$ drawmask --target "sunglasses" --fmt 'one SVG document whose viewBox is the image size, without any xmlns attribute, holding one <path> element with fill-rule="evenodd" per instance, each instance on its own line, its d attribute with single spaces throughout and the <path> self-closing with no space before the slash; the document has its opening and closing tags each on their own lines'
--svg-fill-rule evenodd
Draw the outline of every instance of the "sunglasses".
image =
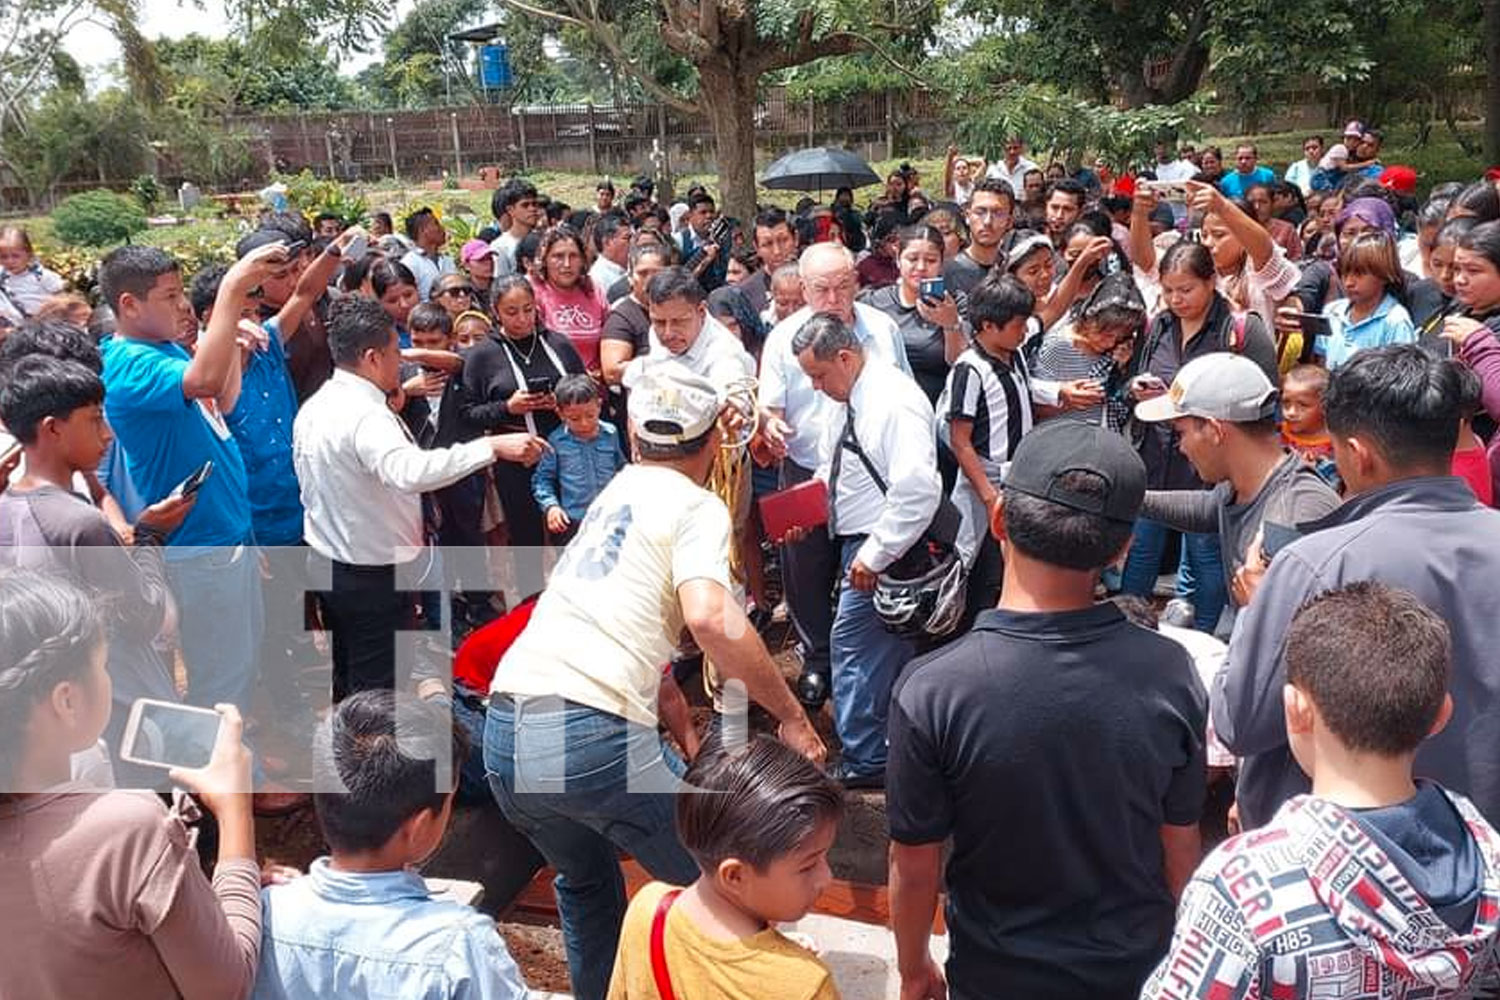
<svg viewBox="0 0 1500 1000">
<path fill-rule="evenodd" d="M 436 293 L 440 296 L 452 296 L 459 295 L 467 297 L 472 297 L 477 294 L 474 288 L 468 287 L 455 287 L 446 289 Z"/>
</svg>

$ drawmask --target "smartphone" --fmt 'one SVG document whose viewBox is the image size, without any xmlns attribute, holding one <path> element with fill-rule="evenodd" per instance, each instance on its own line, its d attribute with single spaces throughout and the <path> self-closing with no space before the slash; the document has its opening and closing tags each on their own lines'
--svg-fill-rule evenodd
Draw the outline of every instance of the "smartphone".
<svg viewBox="0 0 1500 1000">
<path fill-rule="evenodd" d="M 940 276 L 935 278 L 922 280 L 919 284 L 919 294 L 922 299 L 932 302 L 940 302 L 946 294 L 944 277 Z"/>
<path fill-rule="evenodd" d="M 1300 321 L 1303 334 L 1308 337 L 1331 336 L 1332 332 L 1330 324 L 1327 317 L 1321 313 L 1297 312 Z"/>
<path fill-rule="evenodd" d="M 1302 536 L 1295 527 L 1267 521 L 1262 523 L 1262 550 L 1267 561 L 1273 558 L 1281 550 Z"/>
<path fill-rule="evenodd" d="M 363 260 L 369 250 L 369 239 L 362 234 L 353 238 L 342 253 L 342 259 L 347 262 L 357 262 Z"/>
<path fill-rule="evenodd" d="M 120 758 L 128 762 L 152 767 L 194 769 L 206 766 L 210 761 L 223 719 L 215 710 L 141 697 L 132 704 L 122 739 Z"/>
<path fill-rule="evenodd" d="M 201 487 L 213 470 L 213 463 L 211 459 L 174 488 L 169 497 L 188 497 L 194 495 Z"/>
<path fill-rule="evenodd" d="M 555 378 L 548 376 L 541 377 L 528 377 L 526 381 L 526 385 L 528 393 L 539 394 L 546 394 L 550 393 L 554 390 L 556 382 Z"/>
<path fill-rule="evenodd" d="M 304 240 L 293 240 L 283 244 L 286 254 L 289 259 L 294 258 L 304 250 L 308 246 L 308 242 Z"/>
<path fill-rule="evenodd" d="M 1161 200 L 1169 202 L 1185 202 L 1187 197 L 1187 189 L 1185 183 L 1178 181 L 1145 181 L 1146 188 L 1155 191 Z"/>
</svg>

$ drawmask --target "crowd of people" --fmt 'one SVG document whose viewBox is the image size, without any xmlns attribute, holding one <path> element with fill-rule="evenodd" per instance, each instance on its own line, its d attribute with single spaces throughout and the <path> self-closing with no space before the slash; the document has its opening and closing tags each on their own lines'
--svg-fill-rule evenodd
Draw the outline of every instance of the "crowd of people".
<svg viewBox="0 0 1500 1000">
<path fill-rule="evenodd" d="M 849 191 L 732 220 L 701 186 L 661 203 L 649 177 L 575 210 L 517 176 L 492 193 L 493 226 L 456 248 L 433 208 L 359 225 L 271 211 L 237 242 L 235 262 L 187 275 L 169 252 L 127 244 L 102 259 L 96 303 L 65 289 L 17 227 L 0 236 L 0 849 L 0 994 L 33 997 L 526 996 L 527 984 L 490 922 L 421 878 L 460 800 L 497 810 L 551 865 L 572 990 L 579 999 L 838 996 L 819 955 L 776 929 L 816 905 L 847 796 L 883 793 L 890 831 L 889 902 L 902 998 L 1464 997 L 1500 989 L 1500 609 L 1500 189 L 1492 177 L 1418 194 L 1415 171 L 1382 163 L 1380 131 L 1352 121 L 1337 145 L 1312 135 L 1280 180 L 1247 143 L 1232 155 L 1165 142 L 1137 169 L 1039 167 L 1015 136 L 993 163 L 951 149 L 935 191 L 904 164 L 862 213 Z M 222 721 L 207 765 L 166 769 L 121 753 L 141 698 L 213 709 Z M 258 865 L 253 812 L 294 808 L 308 789 L 328 851 L 305 875 Z M 796 637 L 797 675 L 785 676 L 764 636 L 785 619 Z M 211 812 L 217 856 L 206 875 L 189 830 Z M 929 941 L 942 895 L 950 954 L 935 963 Z M 657 880 L 627 899 L 622 852 Z M 709 712 L 694 715 L 683 686 L 700 676 Z"/>
</svg>

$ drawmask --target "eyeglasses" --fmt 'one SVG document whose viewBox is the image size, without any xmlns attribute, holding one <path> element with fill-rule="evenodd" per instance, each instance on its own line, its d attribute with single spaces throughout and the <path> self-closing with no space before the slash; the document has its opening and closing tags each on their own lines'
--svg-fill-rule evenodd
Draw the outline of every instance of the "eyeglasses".
<svg viewBox="0 0 1500 1000">
<path fill-rule="evenodd" d="M 1012 212 L 1005 210 L 976 207 L 970 207 L 967 212 L 973 217 L 980 220 L 996 219 L 1002 221 L 1012 218 Z"/>
</svg>

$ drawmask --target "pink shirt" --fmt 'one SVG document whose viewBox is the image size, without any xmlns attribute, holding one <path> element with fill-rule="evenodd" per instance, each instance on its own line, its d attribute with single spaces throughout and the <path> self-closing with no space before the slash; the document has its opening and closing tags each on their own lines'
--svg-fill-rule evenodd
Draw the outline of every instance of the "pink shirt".
<svg viewBox="0 0 1500 1000">
<path fill-rule="evenodd" d="M 599 371 L 599 343 L 605 319 L 609 311 L 604 290 L 583 278 L 572 288 L 564 290 L 533 279 L 537 307 L 543 327 L 568 337 L 589 371 Z"/>
</svg>

